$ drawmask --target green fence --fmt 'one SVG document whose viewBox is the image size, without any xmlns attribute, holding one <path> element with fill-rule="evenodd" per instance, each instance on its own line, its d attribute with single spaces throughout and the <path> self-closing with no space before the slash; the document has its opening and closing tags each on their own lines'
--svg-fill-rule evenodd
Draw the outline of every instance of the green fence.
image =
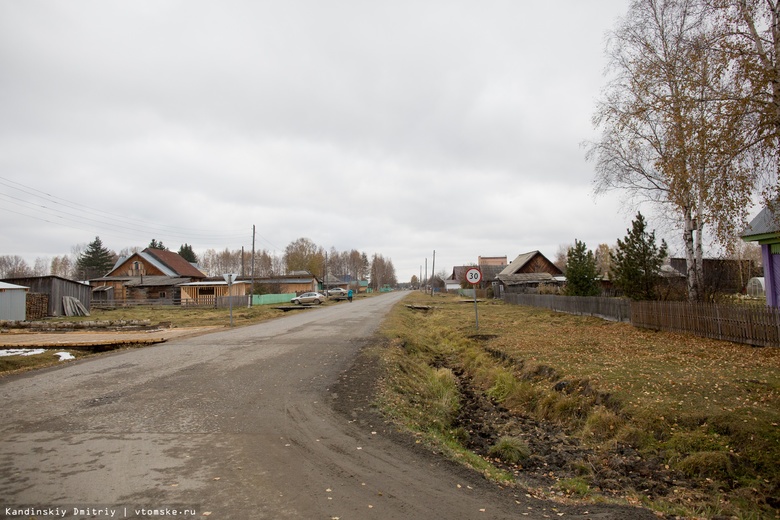
<svg viewBox="0 0 780 520">
<path fill-rule="evenodd" d="M 294 293 L 288 293 L 286 294 L 276 294 L 254 295 L 253 294 L 252 305 L 265 305 L 285 303 L 290 303 L 290 300 L 297 295 Z"/>
</svg>

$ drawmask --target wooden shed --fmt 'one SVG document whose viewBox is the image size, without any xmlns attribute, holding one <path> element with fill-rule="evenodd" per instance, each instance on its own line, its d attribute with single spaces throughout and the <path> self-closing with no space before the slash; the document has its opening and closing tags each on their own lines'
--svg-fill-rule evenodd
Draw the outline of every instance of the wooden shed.
<svg viewBox="0 0 780 520">
<path fill-rule="evenodd" d="M 0 282 L 0 320 L 17 321 L 24 321 L 26 318 L 26 295 L 28 291 L 27 287 L 22 286 L 5 282 Z"/>
<path fill-rule="evenodd" d="M 49 276 L 10 278 L 4 280 L 4 281 L 29 287 L 29 294 L 43 294 L 48 295 L 48 299 L 47 316 L 62 316 L 66 315 L 63 304 L 63 297 L 70 297 L 78 299 L 88 312 L 90 309 L 92 293 L 92 288 L 86 284 L 61 277 L 53 275 Z"/>
<path fill-rule="evenodd" d="M 181 306 L 193 305 L 204 306 L 224 306 L 219 303 L 223 300 L 228 303 L 227 297 L 234 297 L 234 304 L 241 305 L 248 305 L 251 286 L 250 281 L 236 281 L 229 285 L 226 280 L 207 280 L 178 284 L 181 291 Z"/>
</svg>

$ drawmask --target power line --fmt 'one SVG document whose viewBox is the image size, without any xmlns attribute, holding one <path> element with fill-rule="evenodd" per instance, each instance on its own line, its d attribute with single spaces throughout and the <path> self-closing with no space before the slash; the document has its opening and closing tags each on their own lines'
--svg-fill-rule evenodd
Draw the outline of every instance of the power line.
<svg viewBox="0 0 780 520">
<path fill-rule="evenodd" d="M 220 240 L 242 238 L 249 236 L 248 232 L 241 230 L 222 230 L 204 234 L 203 230 L 173 226 L 162 225 L 134 218 L 130 227 L 127 217 L 114 214 L 97 209 L 59 197 L 50 194 L 29 186 L 4 178 L 0 176 L 0 185 L 31 196 L 33 200 L 26 200 L 7 194 L 0 193 L 8 199 L 14 199 L 36 209 L 46 209 L 50 215 L 73 222 L 86 221 L 104 225 L 109 221 L 116 222 L 112 226 L 131 230 L 135 232 L 144 232 L 149 235 L 153 235 L 161 233 L 177 238 L 209 240 Z M 98 220 L 70 212 L 61 208 L 66 208 L 97 217 Z M 41 199 L 58 207 L 48 206 L 35 199 Z"/>
</svg>

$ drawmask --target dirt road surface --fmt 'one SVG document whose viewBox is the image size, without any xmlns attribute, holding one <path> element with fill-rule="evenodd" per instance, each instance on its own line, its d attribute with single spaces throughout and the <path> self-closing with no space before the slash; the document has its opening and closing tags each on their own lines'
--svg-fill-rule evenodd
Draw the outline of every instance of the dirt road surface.
<svg viewBox="0 0 780 520">
<path fill-rule="evenodd" d="M 0 378 L 0 518 L 157 518 L 161 517 L 227 519 L 481 519 L 528 518 L 655 519 L 648 511 L 619 506 L 566 506 L 531 498 L 521 489 L 505 489 L 432 453 L 386 424 L 369 402 L 375 374 L 371 360 L 359 353 L 371 341 L 379 321 L 405 293 L 390 293 L 378 297 L 309 310 L 266 323 L 173 340 L 158 345 L 103 355 L 48 369 Z"/>
</svg>

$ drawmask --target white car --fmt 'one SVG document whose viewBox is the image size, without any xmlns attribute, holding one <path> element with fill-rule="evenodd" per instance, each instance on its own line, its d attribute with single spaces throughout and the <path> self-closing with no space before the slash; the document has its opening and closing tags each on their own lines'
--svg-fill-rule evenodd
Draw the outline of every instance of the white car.
<svg viewBox="0 0 780 520">
<path fill-rule="evenodd" d="M 342 288 L 332 288 L 327 291 L 327 295 L 334 297 L 346 297 L 348 293 L 348 291 Z"/>
<path fill-rule="evenodd" d="M 327 298 L 323 294 L 316 292 L 307 292 L 302 294 L 291 299 L 291 303 L 296 304 L 320 304 Z"/>
</svg>

